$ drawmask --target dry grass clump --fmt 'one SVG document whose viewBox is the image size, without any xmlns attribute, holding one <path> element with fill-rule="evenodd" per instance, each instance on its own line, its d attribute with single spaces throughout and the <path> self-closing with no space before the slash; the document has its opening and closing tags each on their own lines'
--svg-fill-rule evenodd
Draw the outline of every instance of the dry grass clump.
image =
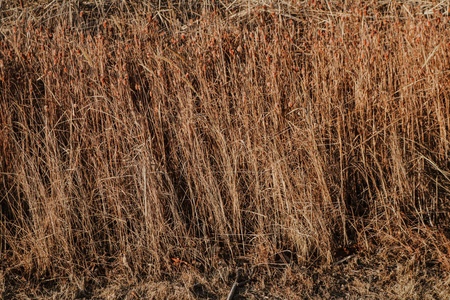
<svg viewBox="0 0 450 300">
<path fill-rule="evenodd" d="M 206 1 L 199 5 L 189 1 L 142 4 L 129 1 L 63 1 L 47 4 L 37 1 L 29 6 L 11 5 L 1 13 L 4 21 L 0 27 L 0 133 L 1 255 L 8 276 L 24 276 L 28 279 L 89 277 L 101 280 L 123 273 L 135 278 L 152 277 L 163 278 L 186 267 L 206 273 L 225 263 L 233 266 L 242 261 L 252 264 L 331 263 L 337 259 L 340 248 L 357 244 L 359 252 L 414 255 L 446 269 L 450 268 L 448 235 L 449 217 L 449 61 L 450 33 L 447 7 L 416 2 L 368 1 Z"/>
</svg>

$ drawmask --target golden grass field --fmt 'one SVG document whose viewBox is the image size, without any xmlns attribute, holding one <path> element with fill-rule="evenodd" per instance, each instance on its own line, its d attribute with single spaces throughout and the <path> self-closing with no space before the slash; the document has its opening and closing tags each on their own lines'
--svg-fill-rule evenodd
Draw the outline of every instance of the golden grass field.
<svg viewBox="0 0 450 300">
<path fill-rule="evenodd" d="M 327 299 L 445 299 L 450 297 L 450 21 L 448 1 L 219 0 L 191 1 L 84 0 L 26 1 L 0 1 L 0 299 L 226 299 L 238 272 L 252 281 L 238 289 L 234 299 Z"/>
</svg>

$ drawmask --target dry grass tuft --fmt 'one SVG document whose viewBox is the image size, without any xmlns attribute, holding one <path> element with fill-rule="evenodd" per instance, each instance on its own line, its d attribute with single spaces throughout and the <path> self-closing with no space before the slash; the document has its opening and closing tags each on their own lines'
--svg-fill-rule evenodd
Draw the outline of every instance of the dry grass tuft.
<svg viewBox="0 0 450 300">
<path fill-rule="evenodd" d="M 232 269 L 242 264 L 255 265 L 329 265 L 341 259 L 340 250 L 351 247 L 361 254 L 387 257 L 415 257 L 417 263 L 432 264 L 442 270 L 450 270 L 449 221 L 450 39 L 448 7 L 441 2 L 393 1 L 201 1 L 142 3 L 138 1 L 69 1 L 0 3 L 0 181 L 2 277 L 9 282 L 81 282 L 88 279 L 99 285 L 121 275 L 135 283 L 144 278 L 163 280 L 185 271 L 209 273 L 225 265 Z"/>
</svg>

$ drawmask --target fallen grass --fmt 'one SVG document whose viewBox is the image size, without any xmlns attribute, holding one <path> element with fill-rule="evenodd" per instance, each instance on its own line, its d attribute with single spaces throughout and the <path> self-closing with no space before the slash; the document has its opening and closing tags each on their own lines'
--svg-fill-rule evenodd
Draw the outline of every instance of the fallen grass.
<svg viewBox="0 0 450 300">
<path fill-rule="evenodd" d="M 261 268 L 253 275 L 253 280 L 238 289 L 233 299 L 384 299 L 447 299 L 450 290 L 448 274 L 437 269 L 424 268 L 414 257 L 397 257 L 398 261 L 393 260 L 387 261 L 384 257 L 373 255 L 365 257 L 361 256 L 355 257 L 342 264 L 316 268 L 308 268 L 296 266 L 285 268 Z M 74 280 L 59 280 L 51 285 L 43 283 L 32 288 L 24 284 L 12 291 L 7 289 L 3 294 L 4 298 L 37 299 L 195 299 L 225 299 L 230 291 L 230 282 L 234 281 L 235 272 L 223 266 L 208 274 L 189 269 L 182 269 L 169 279 L 161 279 L 157 281 L 132 280 L 128 277 L 111 278 L 101 284 L 93 282 L 85 277 Z"/>
<path fill-rule="evenodd" d="M 360 255 L 380 255 L 393 261 L 402 255 L 415 257 L 415 263 L 443 270 L 449 270 L 449 177 L 448 172 L 449 138 L 449 16 L 443 3 L 408 2 L 279 1 L 174 2 L 145 3 L 118 1 L 57 1 L 46 3 L 36 1 L 32 4 L 3 4 L 0 32 L 0 93 L 1 237 L 2 272 L 6 285 L 47 281 L 77 285 L 81 278 L 102 287 L 114 278 L 168 280 L 187 267 L 193 273 L 208 274 L 224 265 L 230 270 L 242 265 L 326 267 L 340 260 L 349 248 Z"/>
</svg>

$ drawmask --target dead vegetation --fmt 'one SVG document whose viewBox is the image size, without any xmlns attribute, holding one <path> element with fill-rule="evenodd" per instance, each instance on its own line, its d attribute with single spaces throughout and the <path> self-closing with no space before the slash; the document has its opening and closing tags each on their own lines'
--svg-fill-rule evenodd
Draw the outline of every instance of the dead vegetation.
<svg viewBox="0 0 450 300">
<path fill-rule="evenodd" d="M 104 286 L 120 277 L 135 283 L 145 279 L 163 281 L 185 272 L 205 278 L 216 270 L 250 266 L 283 267 L 290 269 L 301 266 L 326 268 L 351 253 L 395 261 L 400 257 L 414 257 L 414 264 L 449 271 L 449 114 L 450 29 L 448 5 L 443 2 L 395 1 L 207 1 L 200 2 L 77 1 L 0 2 L 0 165 L 2 286 L 41 283 Z M 229 286 L 234 279 L 230 274 L 214 277 Z M 440 286 L 449 287 L 447 278 Z"/>
</svg>

